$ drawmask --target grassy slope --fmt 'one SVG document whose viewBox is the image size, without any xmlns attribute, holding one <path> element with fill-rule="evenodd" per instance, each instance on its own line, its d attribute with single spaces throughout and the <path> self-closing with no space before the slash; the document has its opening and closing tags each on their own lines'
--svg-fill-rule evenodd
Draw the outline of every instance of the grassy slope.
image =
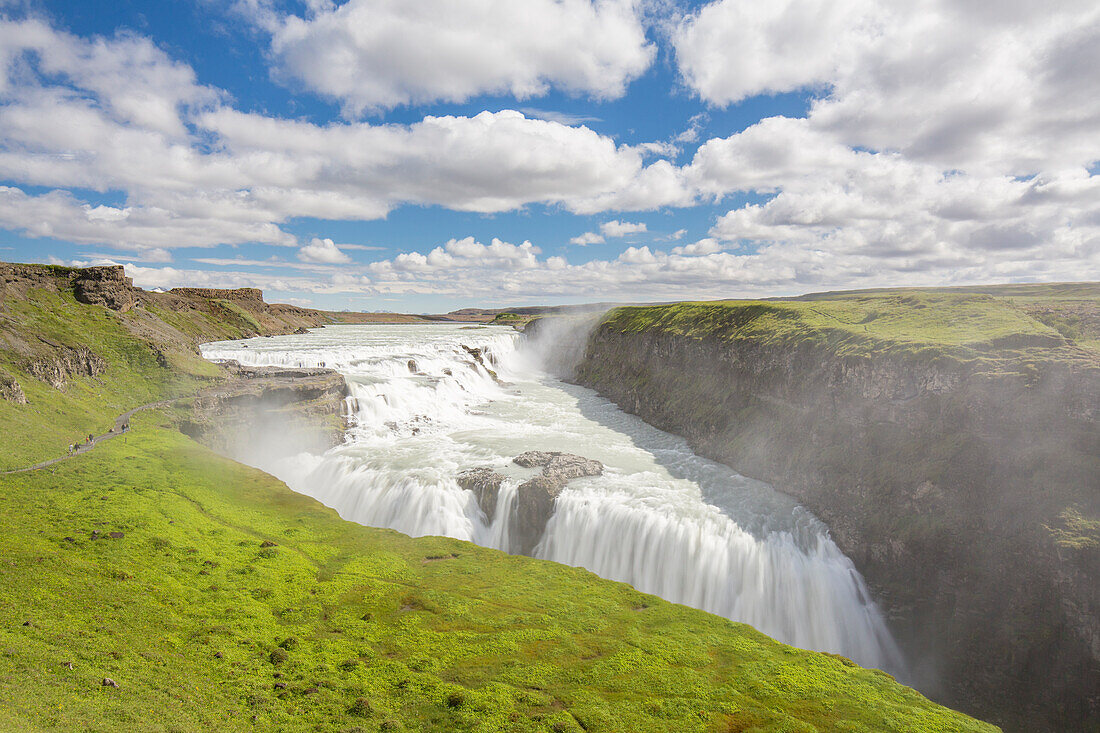
<svg viewBox="0 0 1100 733">
<path fill-rule="evenodd" d="M 181 730 L 249 728 L 253 714 L 262 729 L 378 730 L 385 720 L 436 730 L 655 730 L 988 730 L 986 726 L 932 704 L 882 673 L 858 668 L 842 659 L 788 648 L 742 625 L 662 601 L 578 570 L 438 538 L 413 540 L 393 532 L 358 527 L 258 471 L 218 458 L 162 424 L 161 416 L 141 416 L 128 436 L 48 471 L 0 479 L 0 651 L 0 728 Z M 270 660 L 279 643 L 293 635 L 299 642 L 279 665 Z M 120 539 L 89 539 L 96 530 L 124 532 Z M 351 711 L 360 696 L 371 703 L 364 717 Z M 118 690 L 99 685 L 105 675 L 122 685 Z M 288 688 L 274 690 L 276 672 Z"/>
<path fill-rule="evenodd" d="M 30 404 L 18 405 L 0 399 L 0 430 L 19 439 L 6 441 L 0 456 L 0 470 L 19 467 L 65 454 L 67 444 L 78 442 L 89 433 L 103 433 L 112 426 L 114 417 L 130 408 L 169 396 L 189 394 L 199 382 L 215 377 L 219 370 L 198 356 L 181 349 L 167 353 L 170 368 L 160 368 L 148 343 L 132 335 L 124 326 L 120 316 L 104 308 L 81 305 L 70 294 L 36 288 L 27 299 L 4 300 L 0 334 L 34 348 L 43 337 L 54 343 L 75 347 L 86 345 L 108 362 L 108 370 L 97 378 L 70 380 L 63 392 L 20 371 L 31 357 L 0 347 L 0 370 L 18 380 Z"/>
<path fill-rule="evenodd" d="M 253 730 L 281 730 L 653 730 L 898 731 L 987 730 L 992 728 L 937 706 L 878 672 L 863 670 L 839 658 L 792 649 L 724 619 L 661 601 L 579 570 L 436 538 L 413 540 L 396 533 L 353 525 L 263 473 L 218 457 L 173 430 L 170 412 L 137 415 L 131 434 L 44 471 L 0 478 L 0 730 Z M 9 467 L 58 455 L 71 433 L 104 428 L 118 411 L 191 388 L 215 372 L 184 350 L 169 352 L 170 370 L 157 366 L 152 350 L 103 308 L 77 305 L 67 294 L 36 290 L 25 303 L 5 302 L 5 336 L 21 339 L 36 333 L 66 345 L 88 344 L 112 365 L 98 378 L 73 378 L 62 393 L 19 372 L 22 356 L 0 349 L 0 367 L 19 379 L 31 404 L 0 403 L 3 460 Z M 292 635 L 300 642 L 276 665 L 277 646 Z M 122 539 L 90 539 L 94 530 L 124 532 Z M 117 680 L 119 689 L 101 686 L 104 676 Z"/>
<path fill-rule="evenodd" d="M 987 292 L 940 290 L 891 290 L 825 294 L 784 301 L 722 301 L 618 308 L 607 316 L 612 327 L 625 331 L 660 330 L 696 338 L 745 339 L 766 343 L 827 346 L 842 356 L 865 356 L 889 354 L 921 358 L 993 363 L 1006 354 L 1020 356 L 1031 350 L 1044 355 L 1094 362 L 1096 350 L 1091 330 L 1078 324 L 1078 332 L 1068 331 L 1062 322 L 1081 314 L 1065 315 L 1078 305 L 1094 307 L 1100 300 L 1100 285 L 1083 285 L 1060 291 L 1048 286 L 1020 286 Z M 1038 308 L 1050 315 L 1035 317 Z M 1072 339 L 1083 331 L 1087 338 Z"/>
</svg>

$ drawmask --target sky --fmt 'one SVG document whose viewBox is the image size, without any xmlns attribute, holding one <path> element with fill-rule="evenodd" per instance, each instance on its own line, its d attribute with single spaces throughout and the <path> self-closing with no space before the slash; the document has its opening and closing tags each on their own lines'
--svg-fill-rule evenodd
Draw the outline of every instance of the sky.
<svg viewBox="0 0 1100 733">
<path fill-rule="evenodd" d="M 461 0 L 114 0 L 0 0 L 0 260 L 78 265 L 121 263 L 139 287 L 260 287 L 268 300 L 332 309 L 443 312 L 461 307 L 759 297 L 851 288 L 1100 279 L 1100 9 L 1095 0 L 770 0 Z"/>
</svg>

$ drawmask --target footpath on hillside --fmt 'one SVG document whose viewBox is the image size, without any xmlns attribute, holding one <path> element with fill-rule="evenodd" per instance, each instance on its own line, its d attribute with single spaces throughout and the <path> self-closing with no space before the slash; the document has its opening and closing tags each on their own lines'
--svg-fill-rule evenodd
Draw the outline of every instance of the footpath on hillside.
<svg viewBox="0 0 1100 733">
<path fill-rule="evenodd" d="M 135 413 L 145 410 L 165 406 L 176 400 L 169 399 L 150 403 L 133 408 L 123 413 L 116 418 L 113 427 L 106 433 L 93 437 L 90 441 L 76 445 L 74 450 L 70 454 L 35 464 L 31 466 L 5 471 L 0 471 L 0 475 L 14 474 L 41 469 L 71 458 L 84 454 L 93 449 L 100 442 L 114 438 L 125 433 L 124 427 L 128 425 L 130 419 Z"/>
<path fill-rule="evenodd" d="M 89 441 L 76 444 L 72 453 L 31 465 L 16 469 L 0 471 L 0 476 L 38 470 L 87 453 L 103 441 L 112 439 L 124 434 L 131 417 L 137 412 L 163 407 L 179 401 L 210 395 L 222 397 L 247 389 L 262 392 L 269 390 L 285 388 L 307 378 L 337 373 L 329 369 L 269 367 L 242 367 L 236 365 L 237 372 L 221 383 L 203 388 L 193 395 L 170 398 L 141 405 L 119 415 L 109 431 L 100 435 L 93 435 Z"/>
</svg>

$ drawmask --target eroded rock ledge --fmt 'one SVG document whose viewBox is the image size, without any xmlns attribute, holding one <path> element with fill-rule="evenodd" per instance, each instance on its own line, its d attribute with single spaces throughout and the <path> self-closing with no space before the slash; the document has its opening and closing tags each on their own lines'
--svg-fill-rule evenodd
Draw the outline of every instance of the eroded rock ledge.
<svg viewBox="0 0 1100 733">
<path fill-rule="evenodd" d="M 987 362 L 887 353 L 872 358 L 835 353 L 825 342 L 703 338 L 605 321 L 591 335 L 575 379 L 655 426 L 686 437 L 695 451 L 790 493 L 829 525 L 833 538 L 866 577 L 920 679 L 922 691 L 943 702 L 1017 730 L 1075 730 L 1100 714 L 1100 552 L 1093 531 L 1100 498 L 1096 457 L 1100 454 L 1100 371 L 1086 359 L 1058 359 L 1038 353 L 1003 356 L 1007 364 L 992 370 Z"/>
<path fill-rule="evenodd" d="M 541 473 L 520 485 L 517 490 L 512 530 L 514 550 L 529 555 L 541 537 L 553 512 L 556 499 L 571 480 L 583 477 L 602 475 L 603 463 L 572 454 L 558 452 L 528 451 L 514 458 L 513 463 L 525 468 L 542 467 Z M 490 522 L 495 518 L 499 491 L 506 477 L 490 467 L 479 467 L 459 473 L 457 480 L 461 487 L 474 493 L 480 507 Z"/>
<path fill-rule="evenodd" d="M 56 349 L 55 356 L 38 358 L 26 363 L 25 371 L 32 376 L 48 383 L 56 389 L 63 389 L 69 379 L 75 376 L 85 376 L 94 377 L 104 372 L 108 366 L 107 362 L 88 348 L 83 346 L 76 348 L 63 346 Z"/>
<path fill-rule="evenodd" d="M 339 372 L 328 369 L 286 369 L 275 367 L 246 367 L 233 362 L 225 362 L 232 377 L 225 382 L 204 392 L 192 402 L 190 414 L 181 421 L 180 429 L 186 434 L 225 455 L 252 463 L 258 455 L 279 456 L 304 451 L 319 452 L 342 442 L 347 426 L 346 401 L 349 389 Z"/>
</svg>

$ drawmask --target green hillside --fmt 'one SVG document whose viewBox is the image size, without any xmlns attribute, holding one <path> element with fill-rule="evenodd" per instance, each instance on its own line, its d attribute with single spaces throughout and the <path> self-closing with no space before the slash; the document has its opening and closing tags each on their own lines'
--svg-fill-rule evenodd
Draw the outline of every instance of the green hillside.
<svg viewBox="0 0 1100 733">
<path fill-rule="evenodd" d="M 732 300 L 616 308 L 606 317 L 611 327 L 624 332 L 664 332 L 701 339 L 740 339 L 772 344 L 827 346 L 840 355 L 865 356 L 889 354 L 969 361 L 1019 355 L 1033 349 L 1061 358 L 1095 360 L 1100 350 L 1100 284 L 1079 284 L 1072 286 L 1006 286 L 977 289 L 904 289 L 820 294 L 796 299 L 751 301 Z"/>
<path fill-rule="evenodd" d="M 139 731 L 260 730 L 377 731 L 988 731 L 994 728 L 934 704 L 880 672 L 863 669 L 842 658 L 789 648 L 737 623 L 655 598 L 580 570 L 438 538 L 411 539 L 397 533 L 353 524 L 266 474 L 217 456 L 177 431 L 172 408 L 135 415 L 130 433 L 47 469 L 0 477 L 0 729 Z M 212 329 L 201 309 L 161 318 L 154 303 L 122 314 L 78 303 L 63 288 L 7 289 L 0 312 L 0 371 L 19 386 L 28 403 L 0 399 L 0 427 L 6 469 L 61 455 L 72 433 L 102 432 L 121 411 L 168 395 L 184 394 L 220 374 L 194 354 L 194 342 Z M 86 347 L 107 363 L 96 375 L 69 373 L 59 389 L 28 372 L 29 364 Z M 250 310 L 249 317 L 266 330 L 277 326 Z"/>
</svg>

